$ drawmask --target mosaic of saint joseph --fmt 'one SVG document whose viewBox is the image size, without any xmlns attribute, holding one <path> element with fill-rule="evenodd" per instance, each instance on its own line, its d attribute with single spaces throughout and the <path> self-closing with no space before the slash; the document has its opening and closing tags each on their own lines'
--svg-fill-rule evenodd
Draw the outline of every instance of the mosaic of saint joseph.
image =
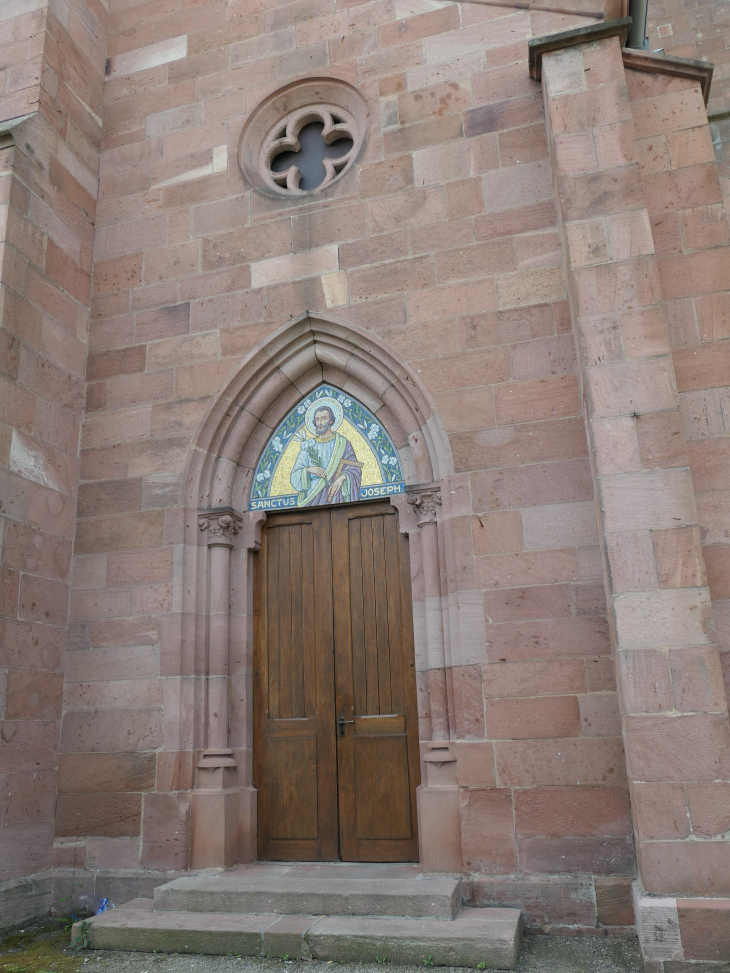
<svg viewBox="0 0 730 973">
<path fill-rule="evenodd" d="M 313 417 L 315 436 L 302 440 L 299 453 L 293 466 L 290 478 L 292 486 L 297 493 L 297 506 L 302 507 L 355 501 L 359 499 L 363 463 L 358 462 L 353 446 L 348 439 L 332 428 L 338 426 L 333 409 L 327 405 L 317 406 Z"/>
</svg>

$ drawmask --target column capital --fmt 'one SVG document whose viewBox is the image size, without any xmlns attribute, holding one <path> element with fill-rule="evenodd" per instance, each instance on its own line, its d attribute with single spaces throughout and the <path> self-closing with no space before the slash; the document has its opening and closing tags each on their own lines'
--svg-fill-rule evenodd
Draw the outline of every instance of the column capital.
<svg viewBox="0 0 730 973">
<path fill-rule="evenodd" d="M 440 487 L 436 485 L 418 488 L 412 492 L 409 489 L 407 500 L 408 504 L 414 507 L 418 518 L 417 524 L 419 528 L 437 522 L 438 509 L 442 503 Z"/>
<path fill-rule="evenodd" d="M 220 546 L 233 547 L 235 537 L 241 529 L 242 517 L 232 508 L 226 507 L 199 512 L 198 518 L 198 527 L 201 532 L 207 532 L 208 546 Z"/>
</svg>

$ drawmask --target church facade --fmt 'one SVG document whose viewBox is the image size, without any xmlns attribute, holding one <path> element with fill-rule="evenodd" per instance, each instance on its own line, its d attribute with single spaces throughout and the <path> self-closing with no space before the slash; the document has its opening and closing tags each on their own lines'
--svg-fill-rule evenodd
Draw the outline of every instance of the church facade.
<svg viewBox="0 0 730 973">
<path fill-rule="evenodd" d="M 649 973 L 721 969 L 730 957 L 730 232 L 707 108 L 713 69 L 705 60 L 628 48 L 629 4 L 623 0 L 452 2 L 445 0 L 4 0 L 0 23 L 0 213 L 0 928 L 101 896 L 121 904 L 191 870 L 260 861 L 419 862 L 425 872 L 462 873 L 467 903 L 519 907 L 530 931 L 639 936 Z M 690 10 L 663 0 L 657 36 Z"/>
</svg>

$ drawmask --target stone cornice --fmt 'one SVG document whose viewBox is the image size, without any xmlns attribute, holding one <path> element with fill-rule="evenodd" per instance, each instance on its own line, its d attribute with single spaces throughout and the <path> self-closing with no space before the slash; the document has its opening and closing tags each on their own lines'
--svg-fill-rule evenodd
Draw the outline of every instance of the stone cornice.
<svg viewBox="0 0 730 973">
<path fill-rule="evenodd" d="M 528 60 L 530 77 L 536 80 L 541 80 L 541 67 L 543 55 L 551 53 L 575 46 L 589 43 L 615 36 L 619 37 L 622 47 L 625 42 L 632 23 L 631 17 L 625 17 L 620 19 L 612 20 L 533 39 L 528 42 Z"/>
<path fill-rule="evenodd" d="M 683 78 L 700 84 L 705 102 L 707 104 L 714 70 L 714 66 L 711 62 L 631 49 L 623 49 L 623 56 L 624 66 L 629 69 L 648 73 L 661 74 Z"/>
</svg>

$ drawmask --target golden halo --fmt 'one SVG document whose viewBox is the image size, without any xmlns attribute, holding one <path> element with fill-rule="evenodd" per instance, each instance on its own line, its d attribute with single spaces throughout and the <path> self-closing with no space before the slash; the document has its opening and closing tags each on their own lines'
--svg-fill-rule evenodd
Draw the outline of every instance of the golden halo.
<svg viewBox="0 0 730 973">
<path fill-rule="evenodd" d="M 314 435 L 318 435 L 314 423 L 314 414 L 321 408 L 326 406 L 330 408 L 334 416 L 334 422 L 331 428 L 333 432 L 338 430 L 342 422 L 344 416 L 342 405 L 333 398 L 328 396 L 324 396 L 315 400 L 307 409 L 305 413 L 304 422 L 307 429 Z"/>
</svg>

